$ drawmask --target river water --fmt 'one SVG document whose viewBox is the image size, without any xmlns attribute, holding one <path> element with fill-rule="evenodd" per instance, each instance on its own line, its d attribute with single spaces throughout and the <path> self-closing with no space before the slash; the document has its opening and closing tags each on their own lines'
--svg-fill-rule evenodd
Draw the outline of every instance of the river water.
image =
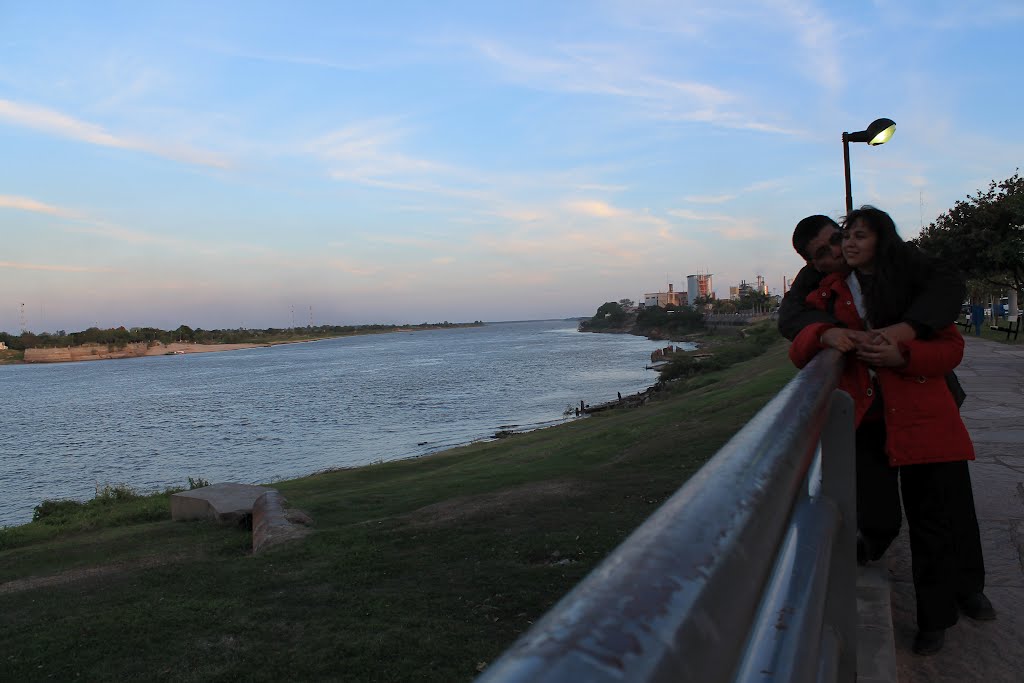
<svg viewBox="0 0 1024 683">
<path fill-rule="evenodd" d="M 526 430 L 562 422 L 566 409 L 583 401 L 594 404 L 646 389 L 656 381 L 656 373 L 644 369 L 652 350 L 666 344 L 634 336 L 576 332 L 575 320 L 486 324 L 480 327 L 350 337 L 238 351 L 57 364 L 0 366 L 0 526 L 30 522 L 33 507 L 46 498 L 90 499 L 97 485 L 126 484 L 143 493 L 186 485 L 189 475 L 217 482 L 267 483 L 323 470 L 421 455 L 492 436 L 498 429 Z"/>
</svg>

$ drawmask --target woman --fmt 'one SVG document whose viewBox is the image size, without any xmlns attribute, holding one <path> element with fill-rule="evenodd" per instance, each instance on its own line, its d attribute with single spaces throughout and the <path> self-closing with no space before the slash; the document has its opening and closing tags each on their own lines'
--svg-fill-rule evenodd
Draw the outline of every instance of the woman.
<svg viewBox="0 0 1024 683">
<path fill-rule="evenodd" d="M 850 272 L 830 274 L 807 299 L 808 304 L 831 312 L 844 327 L 823 323 L 808 326 L 794 339 L 789 356 L 801 368 L 822 349 L 832 347 L 848 354 L 839 386 L 854 398 L 858 462 L 858 488 L 862 488 L 860 469 L 861 457 L 881 463 L 889 468 L 857 497 L 863 502 L 877 495 L 880 509 L 890 509 L 896 495 L 897 471 L 902 489 L 904 507 L 909 524 L 918 627 L 913 651 L 932 655 L 943 647 L 945 629 L 958 622 L 958 608 L 974 619 L 995 619 L 995 612 L 984 593 L 984 564 L 967 463 L 974 458 L 973 446 L 944 377 L 961 361 L 964 343 L 954 324 L 937 332 L 932 338 L 897 344 L 884 335 L 870 331 L 898 322 L 914 295 L 909 284 L 914 281 L 912 248 L 899 237 L 892 219 L 882 210 L 867 206 L 848 214 L 844 224 L 842 250 Z"/>
</svg>

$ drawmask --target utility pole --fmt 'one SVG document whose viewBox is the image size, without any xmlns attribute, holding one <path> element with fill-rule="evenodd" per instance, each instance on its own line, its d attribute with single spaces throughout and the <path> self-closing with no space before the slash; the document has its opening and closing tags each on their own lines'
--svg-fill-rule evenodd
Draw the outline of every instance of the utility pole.
<svg viewBox="0 0 1024 683">
<path fill-rule="evenodd" d="M 295 314 L 294 305 L 291 305 L 291 329 L 293 329 L 294 331 L 295 325 Z"/>
<path fill-rule="evenodd" d="M 313 309 L 311 305 L 309 307 L 309 328 L 313 328 Z"/>
</svg>

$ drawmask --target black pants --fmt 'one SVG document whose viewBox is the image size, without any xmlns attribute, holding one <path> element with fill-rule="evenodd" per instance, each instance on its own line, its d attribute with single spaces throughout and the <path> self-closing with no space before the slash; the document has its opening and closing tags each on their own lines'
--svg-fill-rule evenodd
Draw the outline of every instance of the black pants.
<svg viewBox="0 0 1024 683">
<path fill-rule="evenodd" d="M 857 520 L 859 532 L 867 543 L 869 559 L 875 560 L 881 557 L 899 533 L 902 519 L 899 490 L 899 469 L 890 466 L 885 451 L 886 436 L 884 422 L 880 420 L 864 420 L 856 433 Z"/>
<path fill-rule="evenodd" d="M 956 623 L 958 618 L 956 598 L 984 590 L 984 562 L 967 461 L 958 461 L 889 467 L 885 452 L 885 430 L 882 421 L 863 422 L 857 433 L 857 484 L 858 528 L 867 540 L 875 558 L 880 556 L 899 532 L 901 518 L 899 488 L 908 521 L 919 630 L 931 630 L 946 628 Z"/>
</svg>

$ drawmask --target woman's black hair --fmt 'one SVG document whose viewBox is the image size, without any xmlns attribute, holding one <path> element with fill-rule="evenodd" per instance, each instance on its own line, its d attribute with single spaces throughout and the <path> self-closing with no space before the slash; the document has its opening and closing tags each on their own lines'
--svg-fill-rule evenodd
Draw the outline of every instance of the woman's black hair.
<svg viewBox="0 0 1024 683">
<path fill-rule="evenodd" d="M 866 205 L 849 213 L 842 221 L 844 231 L 851 229 L 860 221 L 877 236 L 874 261 L 874 275 L 870 279 L 872 284 L 863 291 L 868 320 L 875 329 L 900 322 L 914 297 L 911 288 L 918 260 L 914 258 L 913 247 L 901 238 L 891 217 L 885 212 L 875 207 Z"/>
</svg>

